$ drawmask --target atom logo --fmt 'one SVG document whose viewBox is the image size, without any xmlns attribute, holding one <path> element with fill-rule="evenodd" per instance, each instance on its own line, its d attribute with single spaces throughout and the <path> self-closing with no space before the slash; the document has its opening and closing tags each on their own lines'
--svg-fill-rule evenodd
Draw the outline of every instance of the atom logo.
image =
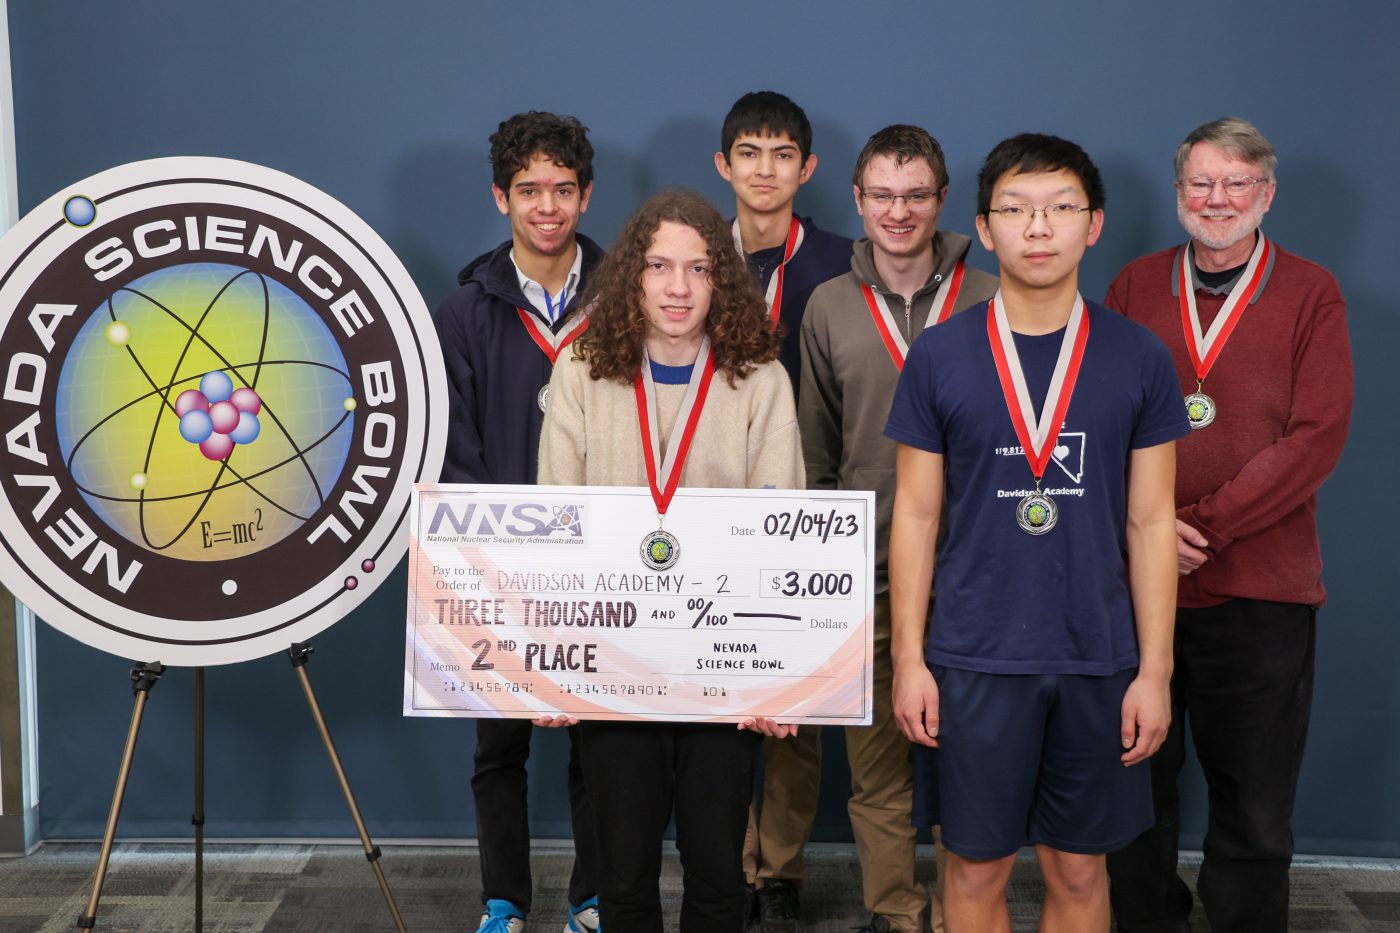
<svg viewBox="0 0 1400 933">
<path fill-rule="evenodd" d="M 265 275 L 228 265 L 200 263 L 168 267 L 116 290 L 91 316 L 79 332 L 58 384 L 59 441 L 71 474 L 87 500 L 111 526 L 145 548 L 188 559 L 212 560 L 255 551 L 285 538 L 316 511 L 345 461 L 355 405 L 344 360 L 330 332 L 300 297 Z"/>
<path fill-rule="evenodd" d="M 550 528 L 568 530 L 575 536 L 581 536 L 583 532 L 577 505 L 567 505 L 553 509 L 553 518 L 549 526 Z"/>
</svg>

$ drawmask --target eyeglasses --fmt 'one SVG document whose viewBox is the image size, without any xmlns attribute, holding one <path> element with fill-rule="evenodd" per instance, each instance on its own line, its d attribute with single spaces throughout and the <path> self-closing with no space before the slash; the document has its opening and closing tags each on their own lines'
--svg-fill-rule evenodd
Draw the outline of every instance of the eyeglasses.
<svg viewBox="0 0 1400 933">
<path fill-rule="evenodd" d="M 1070 203 L 1056 203 L 1039 208 L 1026 204 L 1009 204 L 997 209 L 990 209 L 987 213 L 1000 215 L 1006 223 L 1022 222 L 1028 225 L 1033 222 L 1036 214 L 1043 214 L 1046 220 L 1051 226 L 1062 227 L 1073 223 L 1081 213 L 1093 209 Z"/>
<path fill-rule="evenodd" d="M 934 192 L 920 191 L 901 195 L 897 195 L 886 192 L 868 192 L 862 189 L 860 193 L 862 198 L 871 206 L 883 210 L 891 209 L 897 202 L 902 201 L 910 211 L 917 212 L 930 209 L 937 200 L 937 196 Z"/>
<path fill-rule="evenodd" d="M 1217 184 L 1221 185 L 1224 192 L 1228 197 L 1239 198 L 1248 195 L 1255 184 L 1266 183 L 1268 179 L 1246 176 L 1231 176 L 1220 179 L 1198 176 L 1179 181 L 1177 185 L 1190 198 L 1204 198 L 1210 196 Z"/>
</svg>

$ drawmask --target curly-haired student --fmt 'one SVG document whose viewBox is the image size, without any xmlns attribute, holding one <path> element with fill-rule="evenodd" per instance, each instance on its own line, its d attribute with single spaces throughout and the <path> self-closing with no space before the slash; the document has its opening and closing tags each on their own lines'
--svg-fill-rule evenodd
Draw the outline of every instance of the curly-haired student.
<svg viewBox="0 0 1400 933">
<path fill-rule="evenodd" d="M 648 457 L 653 472 L 678 471 L 680 486 L 735 488 L 803 488 L 804 476 L 790 380 L 778 361 L 779 341 L 768 321 L 764 299 L 720 214 L 697 194 L 678 190 L 653 197 L 629 220 L 612 251 L 591 278 L 583 300 L 591 318 L 571 357 L 555 365 L 540 449 L 540 481 L 555 484 L 648 486 Z M 734 725 L 587 721 L 580 724 L 585 782 L 593 801 L 598 829 L 599 899 L 603 925 L 611 933 L 662 930 L 659 884 L 662 835 L 673 813 L 686 881 L 679 927 L 688 931 L 742 930 L 747 903 L 741 856 L 760 733 L 782 737 L 795 730 L 765 719 Z M 644 423 L 654 443 L 644 447 Z"/>
</svg>

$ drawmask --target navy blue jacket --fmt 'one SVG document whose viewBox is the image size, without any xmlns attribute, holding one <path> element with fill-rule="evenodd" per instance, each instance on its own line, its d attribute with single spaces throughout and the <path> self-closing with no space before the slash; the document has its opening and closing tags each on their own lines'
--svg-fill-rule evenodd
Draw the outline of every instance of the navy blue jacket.
<svg viewBox="0 0 1400 933">
<path fill-rule="evenodd" d="M 543 413 L 536 401 L 539 392 L 549 381 L 553 366 L 520 322 L 517 307 L 535 315 L 542 327 L 548 327 L 521 292 L 516 269 L 510 258 L 510 240 L 465 266 L 458 276 L 460 286 L 439 305 L 434 317 L 447 371 L 450 422 L 441 481 L 462 483 L 535 484 Z M 580 283 L 560 320 L 567 319 L 588 276 L 604 255 L 599 245 L 580 234 L 576 239 L 583 254 Z"/>
<path fill-rule="evenodd" d="M 818 229 L 811 219 L 798 216 L 805 232 L 802 247 L 794 256 L 784 273 L 784 288 L 779 316 L 782 333 L 780 360 L 790 376 L 795 397 L 798 392 L 801 366 L 799 333 L 806 305 L 815 288 L 826 281 L 849 272 L 851 268 L 853 242 L 850 238 Z M 783 245 L 747 254 L 749 262 L 765 292 L 781 260 Z"/>
</svg>

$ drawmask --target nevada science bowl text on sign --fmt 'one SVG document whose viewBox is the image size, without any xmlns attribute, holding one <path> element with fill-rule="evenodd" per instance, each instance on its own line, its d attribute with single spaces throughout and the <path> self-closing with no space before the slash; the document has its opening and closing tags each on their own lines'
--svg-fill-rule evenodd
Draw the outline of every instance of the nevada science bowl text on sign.
<svg viewBox="0 0 1400 933">
<path fill-rule="evenodd" d="M 439 474 L 445 432 L 445 376 L 429 314 L 410 278 L 384 242 L 344 205 L 294 177 L 249 163 L 209 158 L 167 158 L 123 165 L 78 182 L 40 204 L 0 241 L 0 352 L 5 374 L 0 403 L 0 580 L 49 623 L 93 647 L 131 658 L 181 665 L 223 664 L 260 657 L 309 638 L 358 606 L 401 559 L 411 485 Z"/>
<path fill-rule="evenodd" d="M 795 723 L 868 724 L 872 713 L 873 493 L 681 489 L 669 506 L 664 527 L 679 543 L 678 561 L 660 572 L 643 561 L 640 545 L 658 526 L 650 491 L 631 487 L 509 487 L 445 485 L 418 487 L 412 507 L 404 715 L 536 718 L 560 713 L 584 719 L 734 722 L 762 715 Z"/>
</svg>

